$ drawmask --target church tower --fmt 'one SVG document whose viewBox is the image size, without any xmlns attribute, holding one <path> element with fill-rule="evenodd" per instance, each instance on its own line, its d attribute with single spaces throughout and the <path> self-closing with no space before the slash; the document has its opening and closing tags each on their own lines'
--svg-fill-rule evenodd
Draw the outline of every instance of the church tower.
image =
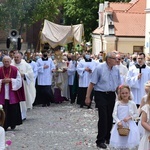
<svg viewBox="0 0 150 150">
<path fill-rule="evenodd" d="M 146 0 L 146 11 L 145 9 L 146 13 L 146 17 L 145 30 L 145 52 L 150 54 L 150 0 Z"/>
</svg>

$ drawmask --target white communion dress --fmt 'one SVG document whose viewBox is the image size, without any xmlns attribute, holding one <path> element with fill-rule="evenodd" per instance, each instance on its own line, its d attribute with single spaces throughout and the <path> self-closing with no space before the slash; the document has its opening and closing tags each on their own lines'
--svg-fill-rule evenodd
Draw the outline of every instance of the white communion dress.
<svg viewBox="0 0 150 150">
<path fill-rule="evenodd" d="M 144 130 L 145 130 L 141 124 L 141 117 L 140 115 L 140 119 L 138 123 L 138 128 L 140 133 L 140 137 L 141 139 L 144 134 Z M 147 95 L 146 95 L 142 98 L 144 98 L 144 102 L 146 103 L 147 97 Z M 140 107 L 140 109 L 141 109 L 141 108 Z"/>
<path fill-rule="evenodd" d="M 109 145 L 111 149 L 119 150 L 124 149 L 137 149 L 138 145 L 139 145 L 140 137 L 139 131 L 137 126 L 135 122 L 132 120 L 130 120 L 126 123 L 122 121 L 123 125 L 124 126 L 128 126 L 130 130 L 129 134 L 127 135 L 129 136 L 120 136 L 117 129 L 118 129 L 118 127 L 117 122 L 114 126 L 111 132 L 110 145 Z M 126 104 L 119 103 L 117 109 L 117 116 L 119 120 L 123 120 L 125 117 L 129 116 L 129 105 L 128 103 Z"/>
<path fill-rule="evenodd" d="M 150 143 L 149 139 L 150 135 L 150 131 L 148 131 L 144 129 L 144 133 L 142 138 L 140 142 L 138 150 L 150 150 Z M 147 122 L 150 126 L 150 108 L 149 104 L 145 104 L 141 109 L 143 110 L 141 111 L 144 111 L 147 115 Z"/>
</svg>

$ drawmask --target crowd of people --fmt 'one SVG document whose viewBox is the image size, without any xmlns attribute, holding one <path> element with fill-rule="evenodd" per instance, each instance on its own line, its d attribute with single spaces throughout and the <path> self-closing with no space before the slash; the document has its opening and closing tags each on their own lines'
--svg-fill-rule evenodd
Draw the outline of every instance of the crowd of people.
<svg viewBox="0 0 150 150">
<path fill-rule="evenodd" d="M 150 136 L 150 113 L 149 109 L 150 105 L 150 76 L 149 57 L 142 53 L 130 55 L 131 54 L 123 54 L 117 51 L 108 52 L 107 54 L 101 51 L 98 55 L 94 55 L 88 50 L 81 54 L 77 52 L 73 54 L 71 53 L 62 52 L 59 46 L 53 51 L 49 51 L 44 49 L 39 53 L 30 53 L 26 52 L 23 54 L 22 52 L 15 50 L 8 52 L 0 52 L 1 67 L 0 68 L 0 104 L 3 108 L 0 107 L 0 119 L 0 132 L 6 132 L 10 127 L 13 131 L 17 125 L 20 125 L 28 118 L 27 113 L 28 109 L 31 109 L 37 105 L 44 107 L 50 107 L 51 103 L 60 104 L 66 101 L 70 102 L 72 104 L 77 103 L 82 110 L 84 108 L 91 109 L 92 100 L 94 101 L 95 107 L 98 112 L 98 131 L 96 143 L 97 147 L 105 149 L 107 148 L 108 144 L 111 149 L 121 150 L 128 149 L 149 150 L 150 146 L 149 142 Z M 125 136 L 121 136 L 118 131 L 118 128 L 122 128 L 127 126 L 130 130 L 129 134 Z M 140 120 L 137 126 L 135 122 L 139 117 L 140 115 Z M 113 121 L 115 121 L 114 127 L 113 125 Z"/>
</svg>

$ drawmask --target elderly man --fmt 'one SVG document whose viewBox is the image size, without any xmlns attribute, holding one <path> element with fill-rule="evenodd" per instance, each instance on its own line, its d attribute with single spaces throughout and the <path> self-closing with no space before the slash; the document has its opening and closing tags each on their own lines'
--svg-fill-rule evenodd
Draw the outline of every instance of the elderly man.
<svg viewBox="0 0 150 150">
<path fill-rule="evenodd" d="M 11 127 L 11 129 L 15 129 L 16 125 L 18 125 L 22 124 L 21 114 L 19 102 L 23 100 L 25 100 L 23 88 L 22 90 L 21 86 L 22 88 L 22 83 L 21 76 L 17 68 L 15 67 L 10 65 L 11 63 L 11 58 L 8 56 L 4 56 L 3 59 L 3 65 L 4 66 L 0 67 L 0 104 L 2 104 L 6 115 L 6 117 L 4 125 L 5 130 L 7 130 L 8 127 Z"/>
<path fill-rule="evenodd" d="M 98 109 L 98 114 L 99 118 L 98 123 L 98 133 L 96 142 L 97 146 L 97 147 L 106 149 L 107 148 L 106 143 L 107 144 L 109 144 L 110 136 L 110 132 L 112 127 L 113 121 L 112 114 L 115 102 L 116 96 L 115 92 L 117 87 L 121 84 L 121 80 L 119 71 L 117 67 L 116 68 L 116 63 L 117 59 L 115 53 L 111 52 L 108 52 L 106 56 L 106 62 L 100 63 L 95 69 L 92 75 L 90 83 L 87 90 L 85 103 L 88 105 L 90 105 L 91 101 L 90 96 L 93 88 L 94 86 L 95 95 L 95 99 L 96 105 Z"/>
<path fill-rule="evenodd" d="M 22 120 L 25 120 L 26 118 L 26 112 L 28 108 L 31 109 L 32 109 L 32 105 L 35 99 L 36 92 L 35 88 L 34 79 L 34 74 L 32 69 L 30 65 L 26 62 L 22 60 L 22 55 L 19 53 L 15 53 L 14 56 L 14 62 L 11 64 L 17 67 L 21 75 L 23 83 L 23 85 L 25 93 L 25 100 L 27 101 L 20 103 L 22 116 Z"/>
</svg>

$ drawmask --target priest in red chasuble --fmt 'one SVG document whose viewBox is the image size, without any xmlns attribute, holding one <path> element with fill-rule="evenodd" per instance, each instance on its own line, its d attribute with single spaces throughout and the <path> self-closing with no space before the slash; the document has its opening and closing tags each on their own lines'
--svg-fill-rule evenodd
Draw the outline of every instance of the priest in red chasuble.
<svg viewBox="0 0 150 150">
<path fill-rule="evenodd" d="M 11 58 L 8 56 L 4 56 L 2 62 L 3 60 L 3 65 L 4 66 L 0 67 L 0 104 L 2 105 L 6 115 L 4 126 L 5 130 L 7 130 L 9 126 L 11 129 L 15 129 L 16 125 L 18 125 L 22 124 L 22 121 L 20 107 L 19 102 L 25 100 L 24 89 L 23 89 L 21 76 L 17 68 L 13 66 L 9 65 L 11 64 Z"/>
</svg>

